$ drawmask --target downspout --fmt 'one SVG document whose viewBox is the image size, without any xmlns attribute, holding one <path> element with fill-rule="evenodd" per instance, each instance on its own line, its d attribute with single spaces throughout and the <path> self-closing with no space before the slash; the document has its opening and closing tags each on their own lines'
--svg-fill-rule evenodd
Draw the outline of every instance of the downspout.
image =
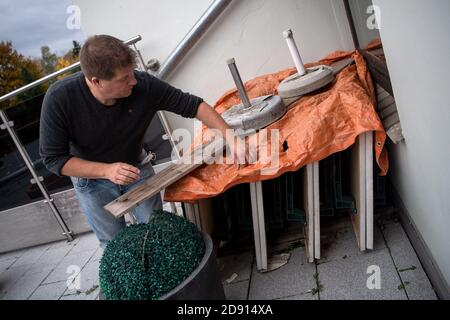
<svg viewBox="0 0 450 320">
<path fill-rule="evenodd" d="M 202 37 L 216 20 L 223 12 L 232 1 L 233 0 L 216 0 L 209 6 L 205 12 L 196 23 L 179 44 L 173 51 L 162 65 L 156 76 L 161 79 L 165 79 L 168 78 L 189 52 Z M 179 153 L 172 135 L 172 130 L 165 114 L 162 110 L 158 115 L 163 126 L 166 132 L 169 136 L 172 147 Z"/>
</svg>

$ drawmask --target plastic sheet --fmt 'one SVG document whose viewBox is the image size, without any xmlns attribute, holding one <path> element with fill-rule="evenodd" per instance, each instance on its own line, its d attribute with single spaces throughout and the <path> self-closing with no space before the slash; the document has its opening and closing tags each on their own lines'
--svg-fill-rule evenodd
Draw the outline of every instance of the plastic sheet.
<svg viewBox="0 0 450 320">
<path fill-rule="evenodd" d="M 289 111 L 283 118 L 269 126 L 267 129 L 279 129 L 280 134 L 278 140 L 279 162 L 276 168 L 272 169 L 274 163 L 264 163 L 266 159 L 261 159 L 256 163 L 240 168 L 236 165 L 218 164 L 205 165 L 183 178 L 166 189 L 165 200 L 171 202 L 190 202 L 201 199 L 213 197 L 226 191 L 235 185 L 273 179 L 286 173 L 296 171 L 308 164 L 322 160 L 335 153 L 346 150 L 354 144 L 358 136 L 364 133 L 373 131 L 375 135 L 375 156 L 382 176 L 387 174 L 389 167 L 388 156 L 385 148 L 386 134 L 375 107 L 376 99 L 374 88 L 367 66 L 362 56 L 356 52 L 334 52 L 319 62 L 305 66 L 309 67 L 320 64 L 329 65 L 344 58 L 353 57 L 355 64 L 347 67 L 340 72 L 333 83 L 317 92 L 303 97 L 291 105 Z M 282 80 L 296 72 L 294 68 L 262 76 L 246 82 L 245 86 L 250 99 L 265 95 L 277 94 L 277 87 Z M 231 90 L 223 95 L 214 106 L 220 114 L 240 101 L 237 90 Z M 258 147 L 270 150 L 272 142 L 270 136 L 266 143 Z M 370 47 L 378 47 L 380 42 L 374 42 Z M 270 169 L 270 174 L 261 170 Z M 207 128 L 203 127 L 202 132 Z"/>
</svg>

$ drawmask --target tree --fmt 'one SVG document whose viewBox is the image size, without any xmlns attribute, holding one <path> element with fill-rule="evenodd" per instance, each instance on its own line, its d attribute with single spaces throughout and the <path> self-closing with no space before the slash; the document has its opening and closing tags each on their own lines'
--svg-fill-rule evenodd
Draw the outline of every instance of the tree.
<svg viewBox="0 0 450 320">
<path fill-rule="evenodd" d="M 42 47 L 41 48 L 41 62 L 42 68 L 45 74 L 47 75 L 52 73 L 56 71 L 56 69 L 58 58 L 56 54 L 52 53 L 51 52 L 49 47 L 48 46 L 44 46 Z"/>
<path fill-rule="evenodd" d="M 58 58 L 56 66 L 56 70 L 60 70 L 69 66 L 79 61 L 79 55 L 81 48 L 80 44 L 76 41 L 72 41 L 73 45 L 73 48 L 67 52 L 64 56 Z M 61 79 L 77 71 L 72 71 L 59 76 L 58 75 L 58 79 Z"/>
<path fill-rule="evenodd" d="M 79 57 L 80 50 L 81 52 L 81 47 L 80 43 L 74 40 L 72 41 L 73 45 L 73 50 L 72 48 L 73 57 L 79 58 L 77 57 Z"/>
<path fill-rule="evenodd" d="M 11 41 L 0 41 L 0 95 L 4 95 L 13 91 L 42 77 L 43 73 L 38 61 L 25 57 L 17 52 L 13 47 Z M 5 108 L 14 105 L 19 101 L 33 97 L 43 92 L 46 88 L 44 87 L 38 87 L 28 91 L 21 95 L 3 103 L 2 103 L 0 107 Z"/>
</svg>

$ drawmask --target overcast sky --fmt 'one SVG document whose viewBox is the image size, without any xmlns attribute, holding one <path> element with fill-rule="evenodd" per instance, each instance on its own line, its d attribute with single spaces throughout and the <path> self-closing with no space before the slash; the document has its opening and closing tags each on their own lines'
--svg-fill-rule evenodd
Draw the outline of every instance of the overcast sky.
<svg viewBox="0 0 450 320">
<path fill-rule="evenodd" d="M 26 56 L 40 57 L 40 46 L 49 45 L 51 51 L 62 55 L 72 48 L 72 41 L 84 42 L 84 36 L 81 30 L 71 30 L 67 28 L 66 22 L 71 15 L 65 12 L 71 4 L 71 0 L 0 0 L 0 41 L 12 41 L 14 47 L 17 51 Z"/>
</svg>

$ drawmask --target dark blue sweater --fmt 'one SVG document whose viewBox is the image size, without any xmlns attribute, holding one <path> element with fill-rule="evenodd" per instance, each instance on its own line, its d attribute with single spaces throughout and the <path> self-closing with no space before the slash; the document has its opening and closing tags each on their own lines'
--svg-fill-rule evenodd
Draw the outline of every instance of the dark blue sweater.
<svg viewBox="0 0 450 320">
<path fill-rule="evenodd" d="M 76 157 L 89 161 L 108 163 L 122 162 L 137 165 L 142 151 L 142 142 L 146 131 L 157 111 L 163 110 L 172 112 L 187 118 L 192 118 L 196 116 L 199 105 L 203 102 L 202 98 L 181 91 L 147 73 L 135 71 L 135 75 L 138 83 L 133 89 L 132 96 L 120 99 L 112 106 L 106 106 L 97 101 L 91 93 L 81 72 L 77 73 L 57 82 L 51 86 L 44 98 L 41 115 L 40 126 L 40 154 L 47 169 L 56 174 L 61 176 L 61 169 L 70 158 Z"/>
</svg>

